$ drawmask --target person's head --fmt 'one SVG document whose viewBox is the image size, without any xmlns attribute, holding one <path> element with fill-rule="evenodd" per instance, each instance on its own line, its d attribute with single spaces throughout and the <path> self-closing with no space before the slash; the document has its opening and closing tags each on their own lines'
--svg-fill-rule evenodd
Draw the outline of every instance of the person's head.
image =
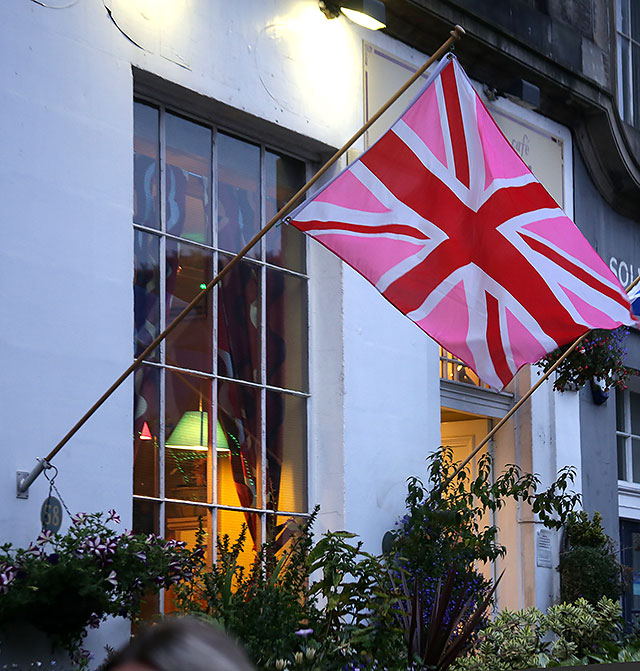
<svg viewBox="0 0 640 671">
<path fill-rule="evenodd" d="M 244 652 L 234 641 L 223 632 L 210 624 L 192 617 L 170 617 L 159 624 L 148 628 L 136 636 L 129 644 L 113 655 L 103 667 L 101 671 L 254 671 Z"/>
</svg>

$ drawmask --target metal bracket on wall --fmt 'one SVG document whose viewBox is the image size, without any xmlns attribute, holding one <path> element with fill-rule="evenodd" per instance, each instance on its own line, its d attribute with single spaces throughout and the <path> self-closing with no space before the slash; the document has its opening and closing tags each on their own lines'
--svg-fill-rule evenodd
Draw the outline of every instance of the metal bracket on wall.
<svg viewBox="0 0 640 671">
<path fill-rule="evenodd" d="M 28 488 L 24 490 L 21 490 L 20 485 L 29 474 L 29 471 L 16 471 L 16 497 L 22 499 L 28 499 L 29 495 Z"/>
</svg>

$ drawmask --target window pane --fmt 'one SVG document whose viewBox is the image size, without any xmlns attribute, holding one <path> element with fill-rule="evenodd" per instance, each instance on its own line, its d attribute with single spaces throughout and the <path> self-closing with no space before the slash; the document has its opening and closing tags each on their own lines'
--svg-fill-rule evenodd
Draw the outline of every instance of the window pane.
<svg viewBox="0 0 640 671">
<path fill-rule="evenodd" d="M 626 439 L 621 436 L 617 436 L 617 453 L 618 475 L 618 480 L 627 480 L 626 455 Z"/>
<path fill-rule="evenodd" d="M 166 243 L 166 274 L 166 320 L 169 325 L 212 278 L 212 253 L 197 246 L 168 239 Z M 207 372 L 212 372 L 213 348 L 212 319 L 212 298 L 210 292 L 191 311 L 180 324 L 166 339 L 166 362 L 171 365 Z"/>
<path fill-rule="evenodd" d="M 261 381 L 260 315 L 261 309 L 261 272 L 259 267 L 250 262 L 240 261 L 223 279 L 219 286 L 218 303 L 218 373 L 223 376 L 257 382 Z M 220 259 L 220 268 L 227 264 L 230 259 L 225 256 Z"/>
<path fill-rule="evenodd" d="M 160 312 L 159 237 L 134 229 L 134 337 L 135 357 L 139 356 L 142 352 L 159 334 Z M 159 345 L 146 358 L 156 361 L 159 359 Z"/>
<path fill-rule="evenodd" d="M 246 385 L 220 381 L 218 387 L 218 418 L 221 428 L 218 441 L 219 455 L 217 467 L 218 504 L 254 508 L 260 507 L 261 439 L 260 390 Z M 225 441 L 229 452 L 223 453 L 222 448 L 226 447 L 221 441 Z"/>
<path fill-rule="evenodd" d="M 134 373 L 134 457 L 133 490 L 135 494 L 154 497 L 159 495 L 159 455 L 158 448 L 159 422 L 160 374 L 158 369 L 147 366 L 143 366 Z"/>
<path fill-rule="evenodd" d="M 211 402 L 211 380 L 173 371 L 167 370 L 166 375 L 165 455 L 165 494 L 167 498 L 191 501 L 212 502 L 211 473 L 212 444 L 210 414 Z"/>
<path fill-rule="evenodd" d="M 632 392 L 629 392 L 630 404 L 631 433 L 636 435 L 640 435 L 640 394 Z"/>
<path fill-rule="evenodd" d="M 632 99 L 630 73 L 630 54 L 629 41 L 624 38 L 618 37 L 618 43 L 620 67 L 618 74 L 619 80 L 619 86 L 621 87 L 623 102 L 623 106 L 620 111 L 623 119 L 630 123 L 632 118 Z"/>
<path fill-rule="evenodd" d="M 261 218 L 260 197 L 260 147 L 220 133 L 217 136 L 218 174 L 218 247 L 227 251 L 239 252 L 259 230 Z M 257 244 L 247 255 L 254 258 L 260 258 L 260 244 Z"/>
<path fill-rule="evenodd" d="M 151 534 L 160 535 L 159 520 L 159 510 L 160 504 L 156 502 L 138 499 L 134 499 L 133 504 L 133 529 L 134 533 L 147 535 Z M 150 621 L 156 616 L 159 611 L 159 595 L 149 592 L 142 598 L 140 606 L 140 619 L 145 622 Z"/>
<path fill-rule="evenodd" d="M 307 487 L 306 435 L 307 418 L 306 413 L 306 399 L 288 394 L 267 391 L 266 413 L 267 467 L 267 508 L 286 512 L 307 512 L 307 502 L 306 495 Z"/>
<path fill-rule="evenodd" d="M 274 386 L 304 391 L 308 388 L 307 341 L 307 288 L 306 281 L 298 277 L 267 269 L 267 332 L 266 336 L 267 356 L 267 383 Z"/>
<path fill-rule="evenodd" d="M 617 0 L 617 23 L 618 29 L 628 35 L 629 33 L 629 0 Z"/>
<path fill-rule="evenodd" d="M 296 516 L 285 516 L 269 514 L 266 517 L 266 542 L 270 542 L 275 551 L 276 555 L 284 550 L 290 550 L 294 541 L 300 534 L 307 522 L 307 518 Z"/>
<path fill-rule="evenodd" d="M 158 112 L 155 108 L 139 103 L 134 103 L 134 214 L 133 219 L 134 223 L 153 228 L 160 229 L 158 198 L 158 184 L 159 174 L 158 151 L 159 144 L 158 127 Z"/>
<path fill-rule="evenodd" d="M 620 390 L 616 388 L 615 394 L 616 412 L 616 429 L 619 431 L 626 431 L 625 425 L 624 406 L 624 393 Z"/>
<path fill-rule="evenodd" d="M 631 480 L 634 482 L 640 482 L 640 439 L 632 438 L 632 476 Z"/>
<path fill-rule="evenodd" d="M 631 90 L 629 95 L 633 102 L 633 125 L 640 128 L 640 47 L 634 44 L 632 47 L 632 77 Z"/>
<path fill-rule="evenodd" d="M 221 556 L 226 542 L 229 548 L 240 536 L 242 530 L 246 525 L 246 532 L 243 550 L 239 555 L 238 564 L 247 568 L 251 566 L 255 559 L 255 553 L 261 545 L 261 528 L 259 515 L 255 513 L 249 513 L 224 510 L 217 510 L 217 530 L 218 540 L 216 561 L 221 561 Z"/>
<path fill-rule="evenodd" d="M 166 118 L 166 154 L 167 158 L 166 179 L 166 203 L 167 233 L 206 244 L 211 244 L 210 201 L 211 131 L 207 128 L 167 113 Z"/>
<path fill-rule="evenodd" d="M 268 222 L 279 210 L 299 189 L 305 182 L 305 166 L 303 162 L 267 151 L 265 155 L 266 205 L 265 217 Z M 301 272 L 305 271 L 305 235 L 294 227 L 284 224 L 278 224 L 265 235 L 266 257 L 267 262 Z"/>
<path fill-rule="evenodd" d="M 640 6 L 636 0 L 629 1 L 628 14 L 630 16 L 630 32 L 627 33 L 634 39 L 640 42 Z M 623 17 L 627 14 L 626 7 L 623 10 Z M 624 18 L 623 20 L 623 26 L 625 23 Z M 626 30 L 629 30 L 627 26 Z"/>
<path fill-rule="evenodd" d="M 137 534 L 159 534 L 159 503 L 151 501 L 138 499 L 134 499 L 133 504 L 133 531 Z"/>
<path fill-rule="evenodd" d="M 197 535 L 201 527 L 205 533 L 204 544 L 206 565 L 210 565 L 212 556 L 211 539 L 211 514 L 210 510 L 202 506 L 167 503 L 165 509 L 165 535 L 167 539 L 186 543 L 188 547 L 195 548 L 197 541 Z M 165 605 L 164 609 L 166 613 L 174 612 L 176 608 L 173 589 L 165 590 Z"/>
</svg>

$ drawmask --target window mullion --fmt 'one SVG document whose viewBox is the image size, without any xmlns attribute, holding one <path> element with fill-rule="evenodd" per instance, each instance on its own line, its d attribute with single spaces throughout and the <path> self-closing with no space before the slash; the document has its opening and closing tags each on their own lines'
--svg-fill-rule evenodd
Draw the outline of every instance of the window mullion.
<svg viewBox="0 0 640 671">
<path fill-rule="evenodd" d="M 261 243 L 261 257 L 262 261 L 261 270 L 260 295 L 260 313 L 261 317 L 260 324 L 260 362 L 261 368 L 260 377 L 261 387 L 260 394 L 261 436 L 260 445 L 261 455 L 260 459 L 261 477 L 260 476 L 261 486 L 260 504 L 263 509 L 267 509 L 268 505 L 266 488 L 267 482 L 266 416 L 266 385 L 267 381 L 266 364 L 267 305 L 266 300 L 266 284 L 267 278 L 265 262 L 266 254 L 266 240 L 263 236 Z M 266 172 L 265 149 L 261 145 L 260 182 L 260 221 L 263 226 L 266 219 Z M 261 537 L 263 543 L 266 539 L 266 515 L 261 514 Z"/>
</svg>

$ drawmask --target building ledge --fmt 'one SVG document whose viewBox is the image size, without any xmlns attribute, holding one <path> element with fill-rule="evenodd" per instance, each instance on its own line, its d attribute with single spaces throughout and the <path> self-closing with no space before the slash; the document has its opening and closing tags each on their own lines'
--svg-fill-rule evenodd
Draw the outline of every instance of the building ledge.
<svg viewBox="0 0 640 671">
<path fill-rule="evenodd" d="M 513 405 L 514 399 L 513 394 L 477 387 L 473 385 L 441 379 L 440 384 L 440 398 L 442 406 L 463 412 L 486 416 L 498 419 L 504 417 Z"/>
</svg>

